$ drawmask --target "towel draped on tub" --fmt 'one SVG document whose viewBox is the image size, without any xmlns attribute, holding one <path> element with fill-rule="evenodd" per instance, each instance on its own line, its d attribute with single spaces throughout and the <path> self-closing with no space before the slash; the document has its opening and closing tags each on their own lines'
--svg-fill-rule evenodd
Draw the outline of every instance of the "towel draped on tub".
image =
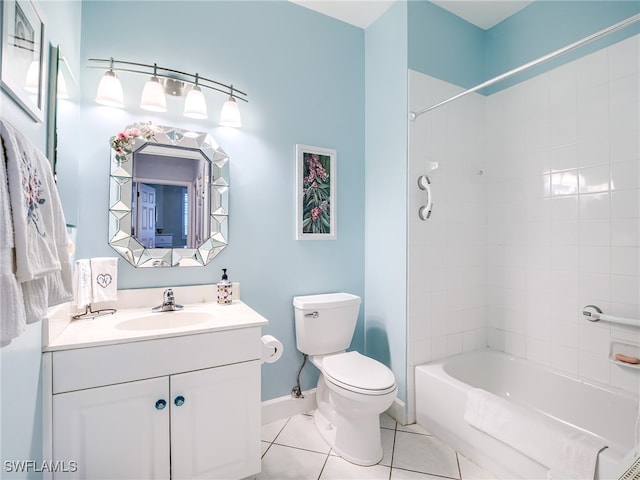
<svg viewBox="0 0 640 480">
<path fill-rule="evenodd" d="M 519 405 L 476 387 L 468 393 L 464 419 L 470 425 L 511 446 L 549 469 L 551 478 L 566 478 L 584 480 L 594 480 L 598 452 L 607 446 L 602 440 L 595 436 L 581 431 L 571 426 L 554 419 L 542 413 Z"/>
<path fill-rule="evenodd" d="M 68 251 L 68 239 L 64 215 L 49 163 L 45 155 L 7 121 L 0 118 L 0 135 L 2 150 L 0 166 L 0 180 L 2 184 L 0 191 L 2 230 L 0 241 L 2 295 L 0 323 L 0 346 L 6 345 L 24 330 L 26 323 L 33 323 L 45 317 L 47 308 L 71 300 L 73 295 L 71 266 Z"/>
</svg>

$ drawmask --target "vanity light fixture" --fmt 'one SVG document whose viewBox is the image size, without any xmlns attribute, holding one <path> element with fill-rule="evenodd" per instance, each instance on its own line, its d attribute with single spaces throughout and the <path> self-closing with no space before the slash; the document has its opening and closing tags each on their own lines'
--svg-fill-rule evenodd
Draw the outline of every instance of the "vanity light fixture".
<svg viewBox="0 0 640 480">
<path fill-rule="evenodd" d="M 156 74 L 157 66 L 155 63 L 153 75 L 146 83 L 142 93 L 140 107 L 145 110 L 157 112 L 167 112 L 166 99 L 163 87 L 162 87 Z"/>
<path fill-rule="evenodd" d="M 233 85 L 231 85 L 231 94 L 225 102 L 222 109 L 220 123 L 222 126 L 233 127 L 242 127 L 241 117 L 238 105 L 233 95 Z"/>
<path fill-rule="evenodd" d="M 186 95 L 184 107 L 184 116 L 197 119 L 204 119 L 208 118 L 207 107 L 204 96 L 198 83 L 199 81 L 199 76 L 196 72 L 195 79 L 195 85 Z"/>
<path fill-rule="evenodd" d="M 95 101 L 100 104 L 108 106 L 120 108 L 124 107 L 124 99 L 122 86 L 114 70 L 114 61 L 112 57 L 109 61 L 110 65 L 108 70 L 103 76 L 100 81 Z"/>
<path fill-rule="evenodd" d="M 100 81 L 96 101 L 101 104 L 120 107 L 124 106 L 121 84 L 115 72 L 122 72 L 146 75 L 152 77 L 145 85 L 142 95 L 140 107 L 149 110 L 161 112 L 166 110 L 166 94 L 174 96 L 182 96 L 186 95 L 183 114 L 189 118 L 204 119 L 208 118 L 206 101 L 203 92 L 203 88 L 223 93 L 227 96 L 222 109 L 220 124 L 227 126 L 240 127 L 242 123 L 237 100 L 248 102 L 246 93 L 232 86 L 196 74 L 192 74 L 160 66 L 119 60 L 90 58 L 88 67 L 107 70 Z M 116 83 L 120 90 L 119 97 L 110 91 Z"/>
</svg>

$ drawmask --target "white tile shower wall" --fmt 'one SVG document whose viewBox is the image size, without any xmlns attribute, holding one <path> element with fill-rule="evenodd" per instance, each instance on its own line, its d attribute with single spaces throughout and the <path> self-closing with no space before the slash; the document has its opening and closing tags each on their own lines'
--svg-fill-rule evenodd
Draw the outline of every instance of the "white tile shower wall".
<svg viewBox="0 0 640 480">
<path fill-rule="evenodd" d="M 423 115 L 409 125 L 409 184 L 408 307 L 408 385 L 412 392 L 414 366 L 428 361 L 487 346 L 486 292 L 487 278 L 487 249 L 486 194 L 484 179 L 479 173 L 484 167 L 484 147 L 485 97 L 473 94 L 456 102 Z M 434 104 L 459 92 L 460 88 L 411 70 L 409 77 L 410 106 L 414 111 Z M 433 198 L 433 213 L 426 222 L 419 219 L 418 208 L 426 203 L 425 192 L 418 188 L 417 178 L 426 173 L 431 179 Z M 409 405 L 409 416 L 413 408 Z"/>
<path fill-rule="evenodd" d="M 596 304 L 609 314 L 640 318 L 640 121 L 640 90 L 639 86 L 640 36 L 635 36 L 488 97 L 486 105 L 486 148 L 488 285 L 488 339 L 491 346 L 557 368 L 570 374 L 622 388 L 635 393 L 640 390 L 639 372 L 609 363 L 609 340 L 617 338 L 640 345 L 639 329 L 585 321 L 581 314 L 583 305 Z"/>
</svg>

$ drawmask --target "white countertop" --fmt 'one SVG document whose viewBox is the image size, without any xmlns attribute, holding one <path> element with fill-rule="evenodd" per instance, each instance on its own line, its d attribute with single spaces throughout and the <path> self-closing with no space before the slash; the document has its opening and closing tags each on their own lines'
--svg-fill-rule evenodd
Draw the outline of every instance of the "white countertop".
<svg viewBox="0 0 640 480">
<path fill-rule="evenodd" d="M 190 335 L 227 330 L 268 325 L 267 319 L 239 300 L 234 300 L 231 305 L 219 305 L 215 302 L 197 303 L 185 305 L 184 310 L 174 312 L 152 313 L 150 308 L 130 308 L 120 310 L 114 314 L 109 314 L 90 319 L 81 319 L 72 321 L 44 347 L 43 351 L 56 351 L 140 341 L 177 336 Z M 190 311 L 206 312 L 205 316 L 211 316 L 205 321 L 201 321 L 197 323 L 189 322 L 185 325 L 177 325 L 170 328 L 157 328 L 136 330 L 128 328 L 123 328 L 123 322 L 139 317 L 153 315 L 164 316 L 175 315 L 170 319 L 175 319 L 179 324 L 180 312 L 192 312 Z"/>
</svg>

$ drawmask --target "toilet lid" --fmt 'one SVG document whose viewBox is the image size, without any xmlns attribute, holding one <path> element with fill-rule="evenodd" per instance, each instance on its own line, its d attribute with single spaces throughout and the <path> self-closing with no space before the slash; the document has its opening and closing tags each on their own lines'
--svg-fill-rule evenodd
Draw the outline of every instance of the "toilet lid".
<svg viewBox="0 0 640 480">
<path fill-rule="evenodd" d="M 340 354 L 328 356 L 323 359 L 322 368 L 324 374 L 327 380 L 349 390 L 372 394 L 381 394 L 389 392 L 396 388 L 395 379 L 393 372 L 383 364 L 373 359 L 354 351 Z"/>
</svg>

